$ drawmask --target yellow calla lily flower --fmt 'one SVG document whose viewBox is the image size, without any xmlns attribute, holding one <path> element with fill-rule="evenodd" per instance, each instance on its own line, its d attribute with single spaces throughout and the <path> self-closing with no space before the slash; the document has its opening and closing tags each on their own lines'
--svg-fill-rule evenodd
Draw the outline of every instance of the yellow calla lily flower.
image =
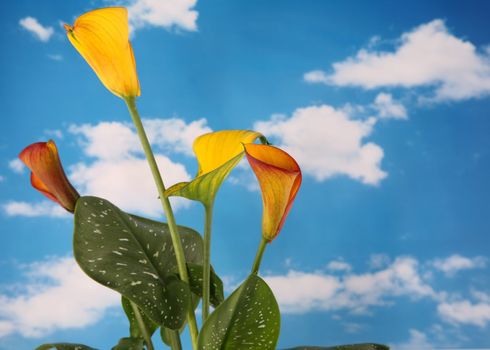
<svg viewBox="0 0 490 350">
<path fill-rule="evenodd" d="M 77 18 L 73 26 L 64 24 L 69 40 L 94 71 L 106 88 L 116 95 L 122 98 L 135 97 L 140 95 L 140 89 L 132 47 L 129 41 L 128 16 L 126 7 L 109 7 L 88 12 Z"/>
<path fill-rule="evenodd" d="M 295 160 L 287 153 L 278 148 L 269 145 L 249 144 L 244 145 L 247 158 L 259 182 L 262 193 L 263 205 L 262 236 L 269 242 L 273 240 L 281 230 L 301 184 L 302 176 L 299 166 Z"/>
<path fill-rule="evenodd" d="M 231 171 L 240 161 L 244 156 L 243 144 L 253 142 L 258 138 L 263 137 L 260 133 L 248 130 L 223 130 L 202 135 L 195 140 L 193 145 L 193 149 L 198 161 L 198 173 L 195 179 L 190 182 L 184 182 L 176 184 L 165 191 L 167 196 L 179 196 L 194 200 L 200 201 L 206 205 L 211 205 L 221 184 Z"/>
</svg>

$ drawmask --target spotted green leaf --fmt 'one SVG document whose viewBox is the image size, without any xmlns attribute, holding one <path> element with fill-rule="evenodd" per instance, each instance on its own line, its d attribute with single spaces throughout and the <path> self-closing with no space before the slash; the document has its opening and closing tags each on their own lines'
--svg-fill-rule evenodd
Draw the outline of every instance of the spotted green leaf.
<svg viewBox="0 0 490 350">
<path fill-rule="evenodd" d="M 263 280 L 256 275 L 251 275 L 222 303 L 218 306 L 205 322 L 199 335 L 198 344 L 198 350 L 232 350 L 236 349 L 245 350 L 274 350 L 279 336 L 280 326 L 280 314 L 277 302 L 271 290 Z"/>
<path fill-rule="evenodd" d="M 143 338 L 143 334 L 140 330 L 139 325 L 137 320 L 132 306 L 130 301 L 122 295 L 121 299 L 121 303 L 124 311 L 128 319 L 130 326 L 130 334 L 131 338 Z M 142 312 L 140 311 L 142 318 L 146 328 L 151 337 L 159 326 L 159 325 L 154 322 L 149 318 Z"/>
<path fill-rule="evenodd" d="M 58 350 L 97 350 L 97 349 L 84 345 L 80 344 L 68 343 L 52 343 L 48 344 L 44 344 L 39 346 L 34 350 L 53 350 L 51 349 Z"/>
<path fill-rule="evenodd" d="M 176 261 L 168 225 L 125 213 L 108 201 L 97 197 L 80 197 L 75 208 L 74 257 L 86 274 L 96 281 L 118 292 L 138 305 L 153 322 L 172 329 L 178 329 L 184 324 L 186 311 L 190 305 L 190 287 L 175 275 Z M 185 253 L 186 261 L 198 263 L 202 261 L 202 238 L 198 233 L 188 228 L 180 226 L 179 232 Z"/>
<path fill-rule="evenodd" d="M 187 263 L 189 277 L 189 281 L 190 287 L 192 292 L 202 298 L 203 276 L 203 266 L 198 264 L 191 263 Z M 210 300 L 212 307 L 216 307 L 224 301 L 224 294 L 223 283 L 219 276 L 215 272 L 211 266 L 210 285 Z"/>
<path fill-rule="evenodd" d="M 369 343 L 370 344 L 367 343 L 363 344 L 341 345 L 329 347 L 304 346 L 301 346 L 293 348 L 285 349 L 286 350 L 389 350 L 389 347 L 388 347 L 384 345 Z"/>
<path fill-rule="evenodd" d="M 118 344 L 111 349 L 113 350 L 144 350 L 144 340 L 141 338 L 137 338 L 129 337 L 127 338 L 121 338 Z"/>
</svg>

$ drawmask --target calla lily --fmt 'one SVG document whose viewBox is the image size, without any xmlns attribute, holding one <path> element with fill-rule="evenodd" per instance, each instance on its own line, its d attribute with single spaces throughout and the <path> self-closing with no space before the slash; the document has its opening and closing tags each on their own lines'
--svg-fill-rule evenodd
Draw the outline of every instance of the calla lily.
<svg viewBox="0 0 490 350">
<path fill-rule="evenodd" d="M 120 7 L 109 7 L 88 12 L 77 18 L 73 26 L 64 24 L 68 38 L 76 49 L 92 68 L 106 88 L 116 95 L 123 98 L 140 96 L 140 89 L 132 47 L 129 41 L 128 16 L 127 9 Z"/>
<path fill-rule="evenodd" d="M 73 186 L 69 182 L 62 167 L 56 145 L 53 140 L 46 142 L 40 142 L 32 144 L 27 147 L 20 153 L 19 158 L 31 171 L 31 185 L 50 199 L 58 203 L 68 211 L 74 212 L 76 202 L 80 196 Z"/>
<path fill-rule="evenodd" d="M 195 179 L 190 182 L 184 182 L 176 184 L 165 191 L 167 196 L 179 196 L 194 200 L 200 201 L 206 205 L 211 205 L 218 190 L 224 180 L 235 166 L 240 162 L 244 155 L 243 146 L 244 143 L 250 143 L 263 136 L 258 132 L 247 130 L 223 130 L 202 135 L 194 141 L 193 149 L 198 161 L 198 173 Z"/>
<path fill-rule="evenodd" d="M 262 235 L 268 242 L 272 241 L 279 233 L 291 208 L 293 202 L 301 184 L 302 176 L 301 171 L 296 161 L 287 153 L 278 148 L 269 145 L 249 144 L 244 145 L 247 158 L 259 182 L 262 192 L 263 206 Z"/>
</svg>

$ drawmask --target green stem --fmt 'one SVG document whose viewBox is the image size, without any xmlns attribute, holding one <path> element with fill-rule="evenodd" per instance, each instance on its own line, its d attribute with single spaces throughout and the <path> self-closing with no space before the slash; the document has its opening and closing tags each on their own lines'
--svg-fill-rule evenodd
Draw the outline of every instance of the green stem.
<svg viewBox="0 0 490 350">
<path fill-rule="evenodd" d="M 165 195 L 165 187 L 149 142 L 136 107 L 135 98 L 131 97 L 125 99 L 129 112 L 131 116 L 148 162 L 156 185 L 165 216 L 166 216 L 173 245 L 180 277 L 184 282 L 189 283 L 189 279 L 183 247 L 179 235 L 172 208 L 168 199 Z M 189 327 L 193 349 L 197 349 L 198 330 L 195 316 L 193 308 L 189 308 L 187 315 L 187 320 Z"/>
<path fill-rule="evenodd" d="M 182 350 L 182 346 L 179 331 L 177 330 L 173 330 L 166 328 L 164 330 L 170 342 L 170 345 L 172 350 Z"/>
<path fill-rule="evenodd" d="M 204 246 L 203 269 L 203 295 L 202 314 L 202 318 L 203 324 L 207 318 L 209 314 L 210 302 L 210 267 L 211 265 L 210 260 L 211 238 L 212 225 L 213 207 L 213 203 L 205 205 L 205 216 L 204 239 Z"/>
<path fill-rule="evenodd" d="M 257 252 L 254 261 L 251 273 L 254 274 L 258 274 L 258 273 L 262 259 L 266 246 L 268 242 L 265 238 L 262 237 L 261 241 L 257 250 Z"/>
<path fill-rule="evenodd" d="M 151 335 L 150 335 L 148 330 L 146 327 L 139 309 L 137 305 L 131 301 L 130 302 L 131 306 L 138 324 L 139 329 L 142 334 L 144 341 L 145 339 L 146 345 L 148 350 L 154 350 L 154 347 L 151 339 Z"/>
</svg>

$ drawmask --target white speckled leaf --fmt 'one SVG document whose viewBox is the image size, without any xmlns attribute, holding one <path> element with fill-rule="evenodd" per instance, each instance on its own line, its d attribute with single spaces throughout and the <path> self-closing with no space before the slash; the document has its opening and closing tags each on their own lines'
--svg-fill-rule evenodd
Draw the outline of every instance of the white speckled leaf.
<svg viewBox="0 0 490 350">
<path fill-rule="evenodd" d="M 199 335 L 198 350 L 232 350 L 236 349 L 245 350 L 274 350 L 279 336 L 280 328 L 280 313 L 277 302 L 269 286 L 259 277 L 251 274 L 225 301 L 218 306 L 205 322 Z"/>
<path fill-rule="evenodd" d="M 166 224 L 127 214 L 106 200 L 95 197 L 81 197 L 77 202 L 75 212 L 74 251 L 75 259 L 86 274 L 96 281 L 118 292 L 138 305 L 153 322 L 172 329 L 178 329 L 184 324 L 186 311 L 190 305 L 190 288 L 174 274 L 176 263 L 170 233 Z M 187 261 L 198 263 L 202 262 L 202 238 L 198 233 L 188 228 L 179 226 L 179 231 Z"/>
<path fill-rule="evenodd" d="M 144 350 L 144 340 L 141 338 L 126 337 L 128 338 L 121 338 L 118 344 L 111 349 L 112 350 Z"/>
<path fill-rule="evenodd" d="M 80 344 L 68 343 L 52 343 L 48 344 L 44 344 L 39 346 L 34 350 L 49 350 L 53 349 L 58 350 L 97 350 L 97 349 L 84 345 Z"/>
<path fill-rule="evenodd" d="M 389 347 L 383 345 L 370 343 L 366 343 L 364 344 L 341 345 L 340 345 L 329 347 L 302 346 L 286 349 L 284 350 L 389 350 Z"/>
</svg>

